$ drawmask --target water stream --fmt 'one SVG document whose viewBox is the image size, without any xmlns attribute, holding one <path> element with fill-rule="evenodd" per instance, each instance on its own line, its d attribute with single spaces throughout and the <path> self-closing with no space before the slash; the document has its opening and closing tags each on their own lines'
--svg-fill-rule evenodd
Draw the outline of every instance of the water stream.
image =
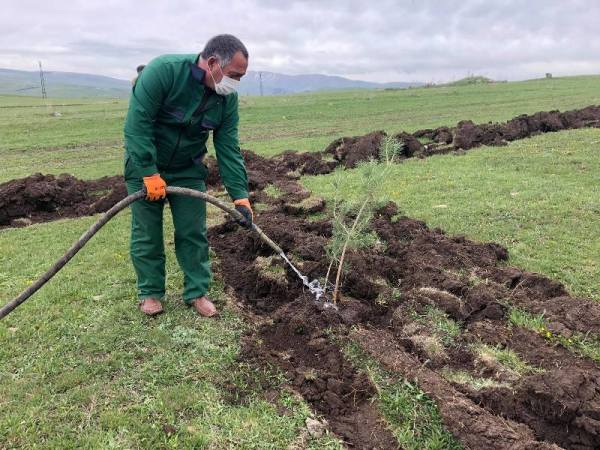
<svg viewBox="0 0 600 450">
<path fill-rule="evenodd" d="M 310 292 L 314 295 L 317 302 L 325 293 L 325 289 L 321 286 L 320 282 L 316 279 L 312 281 L 309 281 L 307 276 L 303 275 L 292 263 L 285 254 L 286 253 L 282 252 L 279 254 L 293 270 L 302 281 L 304 286 L 308 288 Z"/>
</svg>

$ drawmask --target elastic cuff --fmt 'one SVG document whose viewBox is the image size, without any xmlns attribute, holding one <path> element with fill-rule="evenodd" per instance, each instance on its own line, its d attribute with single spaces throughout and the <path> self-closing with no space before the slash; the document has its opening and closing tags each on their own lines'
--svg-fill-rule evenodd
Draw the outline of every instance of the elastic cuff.
<svg viewBox="0 0 600 450">
<path fill-rule="evenodd" d="M 232 201 L 234 201 L 242 199 L 249 198 L 248 192 L 243 190 L 235 191 L 229 191 L 228 189 L 228 192 Z"/>
<path fill-rule="evenodd" d="M 187 298 L 183 298 L 184 303 L 189 306 L 191 306 L 191 303 L 195 300 L 204 296 L 206 296 L 206 293 L 198 295 L 196 295 L 192 296 L 194 297 Z"/>
<path fill-rule="evenodd" d="M 164 294 L 145 294 L 143 295 L 138 295 L 138 301 L 143 301 L 143 300 L 151 298 L 156 299 L 160 301 L 163 301 L 164 299 Z"/>
<path fill-rule="evenodd" d="M 139 172 L 141 176 L 141 177 L 145 177 L 153 175 L 159 172 L 156 166 L 157 165 L 150 165 L 152 166 L 139 167 Z"/>
</svg>

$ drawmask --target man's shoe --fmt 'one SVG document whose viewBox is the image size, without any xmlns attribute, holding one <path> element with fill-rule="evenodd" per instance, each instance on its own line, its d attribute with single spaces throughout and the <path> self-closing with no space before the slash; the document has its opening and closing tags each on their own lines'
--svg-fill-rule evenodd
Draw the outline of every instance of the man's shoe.
<svg viewBox="0 0 600 450">
<path fill-rule="evenodd" d="M 193 306 L 197 313 L 205 317 L 213 317 L 218 313 L 216 308 L 212 302 L 205 296 L 194 299 L 189 305 Z"/>
<path fill-rule="evenodd" d="M 144 313 L 149 316 L 154 316 L 159 314 L 163 312 L 163 308 L 161 303 L 159 299 L 153 298 L 145 298 L 140 301 L 139 306 L 140 310 Z"/>
</svg>

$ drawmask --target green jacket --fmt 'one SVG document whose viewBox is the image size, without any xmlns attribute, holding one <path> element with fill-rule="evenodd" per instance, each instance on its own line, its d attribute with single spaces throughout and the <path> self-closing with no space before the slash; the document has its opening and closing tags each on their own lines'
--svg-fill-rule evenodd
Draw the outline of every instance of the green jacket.
<svg viewBox="0 0 600 450">
<path fill-rule="evenodd" d="M 203 83 L 205 71 L 197 66 L 198 55 L 164 55 L 154 59 L 143 69 L 133 87 L 124 129 L 126 156 L 134 167 L 135 175 L 141 177 L 164 171 L 180 171 L 197 166 L 199 177 L 207 178 L 207 169 L 201 160 L 207 152 L 206 143 L 211 129 L 221 178 L 229 194 L 234 200 L 248 197 L 247 173 L 239 147 L 238 132 L 238 98 L 236 93 L 226 96 L 217 95 L 213 90 L 205 88 Z"/>
</svg>

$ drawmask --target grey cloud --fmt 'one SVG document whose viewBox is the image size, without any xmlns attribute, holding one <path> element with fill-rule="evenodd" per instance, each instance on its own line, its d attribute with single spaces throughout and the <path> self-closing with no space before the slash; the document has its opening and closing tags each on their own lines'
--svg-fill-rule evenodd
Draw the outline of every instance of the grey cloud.
<svg viewBox="0 0 600 450">
<path fill-rule="evenodd" d="M 496 78 L 517 79 L 543 75 L 547 70 L 561 75 L 600 71 L 600 37 L 596 31 L 600 18 L 600 3 L 593 0 L 577 0 L 566 2 L 557 0 L 505 1 L 451 0 L 402 1 L 382 0 L 371 6 L 362 1 L 322 1 L 232 0 L 225 2 L 188 0 L 135 2 L 110 0 L 62 1 L 45 4 L 30 0 L 9 0 L 0 19 L 0 67 L 33 68 L 34 62 L 41 58 L 50 69 L 89 72 L 128 78 L 136 65 L 162 53 L 199 51 L 210 36 L 222 32 L 234 33 L 245 41 L 251 53 L 251 69 L 277 71 L 287 73 L 326 73 L 378 81 L 423 80 L 443 81 L 475 72 Z"/>
</svg>

